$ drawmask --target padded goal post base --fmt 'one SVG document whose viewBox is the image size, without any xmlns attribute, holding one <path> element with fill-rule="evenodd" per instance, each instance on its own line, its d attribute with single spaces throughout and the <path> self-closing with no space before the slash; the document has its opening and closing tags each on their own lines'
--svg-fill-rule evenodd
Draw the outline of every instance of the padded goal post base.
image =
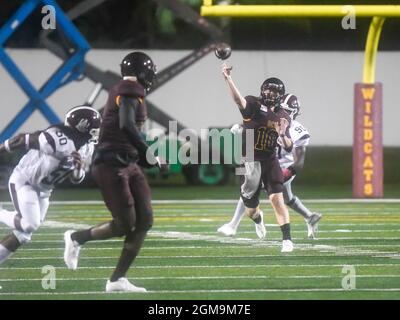
<svg viewBox="0 0 400 320">
<path fill-rule="evenodd" d="M 356 83 L 354 87 L 354 127 L 353 160 L 353 197 L 358 198 L 378 198 L 383 197 L 383 157 L 382 128 L 382 83 L 375 83 L 371 84 L 361 83 Z"/>
</svg>

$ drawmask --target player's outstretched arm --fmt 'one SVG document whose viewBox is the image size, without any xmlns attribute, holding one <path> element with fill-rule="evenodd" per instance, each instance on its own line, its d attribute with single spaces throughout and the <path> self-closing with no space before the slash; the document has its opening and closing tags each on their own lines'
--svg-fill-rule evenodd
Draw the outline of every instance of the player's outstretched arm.
<svg viewBox="0 0 400 320">
<path fill-rule="evenodd" d="M 23 150 L 36 149 L 38 150 L 40 148 L 39 143 L 39 139 L 40 131 L 35 132 L 30 134 L 26 134 L 22 133 L 15 136 L 11 138 L 6 140 L 4 143 L 0 144 L 0 153 L 5 153 L 3 152 L 11 153 L 15 151 Z"/>
<path fill-rule="evenodd" d="M 238 106 L 241 109 L 245 109 L 247 105 L 247 102 L 244 97 L 243 97 L 232 79 L 231 75 L 232 67 L 228 67 L 225 62 L 222 65 L 222 73 L 227 83 L 232 97 L 234 101 Z"/>
</svg>

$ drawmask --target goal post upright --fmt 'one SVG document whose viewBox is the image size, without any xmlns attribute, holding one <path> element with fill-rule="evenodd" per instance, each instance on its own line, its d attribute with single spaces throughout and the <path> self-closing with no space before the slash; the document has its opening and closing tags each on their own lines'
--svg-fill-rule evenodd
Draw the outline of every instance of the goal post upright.
<svg viewBox="0 0 400 320">
<path fill-rule="evenodd" d="M 354 5 L 350 4 L 344 5 L 213 5 L 213 0 L 203 0 L 201 11 L 201 16 L 226 17 L 264 17 L 277 18 L 281 17 L 304 18 L 320 17 L 325 18 L 342 18 L 349 14 L 362 18 L 372 17 L 365 47 L 365 51 L 362 82 L 354 84 L 354 121 L 353 144 L 353 197 L 360 198 L 376 198 L 383 197 L 383 154 L 382 97 L 382 83 L 375 82 L 376 59 L 381 31 L 386 17 L 400 17 L 400 5 Z"/>
</svg>

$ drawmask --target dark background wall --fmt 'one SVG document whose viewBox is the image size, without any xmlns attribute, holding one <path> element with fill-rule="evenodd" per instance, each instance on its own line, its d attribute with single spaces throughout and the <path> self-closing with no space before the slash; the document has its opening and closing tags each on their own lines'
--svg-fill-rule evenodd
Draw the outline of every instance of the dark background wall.
<svg viewBox="0 0 400 320">
<path fill-rule="evenodd" d="M 205 35 L 174 16 L 169 10 L 159 7 L 151 0 L 109 0 L 98 7 L 77 19 L 75 23 L 94 48 L 136 48 L 159 49 L 192 49 L 202 46 L 207 39 Z M 230 41 L 234 49 L 251 50 L 257 49 L 266 50 L 363 50 L 370 19 L 357 19 L 355 30 L 344 30 L 341 26 L 341 19 L 336 18 L 328 19 L 257 19 L 239 18 L 231 19 L 211 18 L 210 20 L 224 30 L 226 39 Z M 13 47 L 38 47 L 37 28 L 33 27 L 40 22 L 42 15 L 38 9 L 33 15 L 7 44 Z M 364 0 L 360 1 L 338 0 L 270 0 L 234 1 L 230 3 L 273 4 L 339 4 L 343 5 L 356 4 L 400 4 L 400 0 Z M 383 29 L 380 50 L 400 50 L 399 32 L 400 28 L 400 19 L 391 18 L 386 21 Z M 23 0 L 0 0 L 0 26 L 22 4 Z M 80 0 L 58 0 L 59 5 L 66 11 L 75 6 Z M 202 0 L 180 0 L 199 12 Z"/>
</svg>

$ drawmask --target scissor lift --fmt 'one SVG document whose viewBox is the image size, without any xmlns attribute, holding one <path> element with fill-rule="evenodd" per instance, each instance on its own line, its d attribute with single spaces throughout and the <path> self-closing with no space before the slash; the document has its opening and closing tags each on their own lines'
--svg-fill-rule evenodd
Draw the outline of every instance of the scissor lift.
<svg viewBox="0 0 400 320">
<path fill-rule="evenodd" d="M 50 124 L 60 123 L 60 119 L 51 107 L 46 101 L 56 90 L 81 76 L 83 71 L 85 55 L 90 48 L 88 43 L 78 30 L 68 18 L 54 0 L 27 0 L 7 22 L 0 30 L 0 62 L 29 98 L 28 102 L 18 113 L 0 134 L 0 143 L 7 139 L 15 133 L 33 113 L 35 110 L 39 110 L 43 116 L 47 119 Z M 64 60 L 62 64 L 39 89 L 35 88 L 25 75 L 7 53 L 5 49 L 6 42 L 23 23 L 39 6 L 51 6 L 55 9 L 56 15 L 56 27 L 61 30 L 71 43 L 73 48 L 68 57 Z"/>
</svg>

